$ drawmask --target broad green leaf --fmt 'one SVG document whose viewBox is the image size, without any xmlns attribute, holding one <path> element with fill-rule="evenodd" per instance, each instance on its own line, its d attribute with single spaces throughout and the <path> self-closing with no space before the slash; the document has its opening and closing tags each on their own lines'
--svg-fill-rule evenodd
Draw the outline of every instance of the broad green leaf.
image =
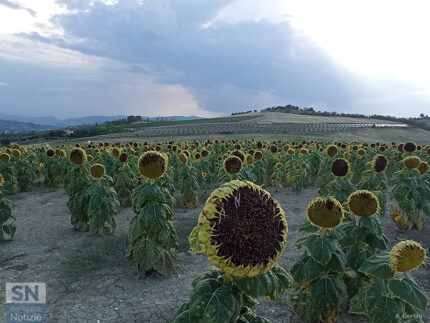
<svg viewBox="0 0 430 323">
<path fill-rule="evenodd" d="M 382 295 L 377 297 L 368 310 L 368 313 L 372 321 L 372 322 L 389 323 L 398 323 L 403 313 L 403 307 L 394 299 Z"/>
<path fill-rule="evenodd" d="M 335 272 L 342 273 L 345 271 L 346 263 L 346 256 L 344 252 L 340 249 L 336 249 L 334 253 L 332 254 L 331 258 L 326 267 L 327 270 Z"/>
<path fill-rule="evenodd" d="M 367 229 L 368 230 L 373 233 L 379 238 L 383 237 L 382 236 L 382 230 L 381 223 L 378 217 L 376 216 L 372 216 L 374 217 L 361 217 L 360 220 L 360 226 Z"/>
<path fill-rule="evenodd" d="M 295 265 L 291 268 L 290 272 L 292 276 L 297 284 L 302 284 L 306 282 L 310 282 L 319 277 L 324 273 L 324 268 L 321 264 L 317 263 L 314 259 L 305 252 Z"/>
<path fill-rule="evenodd" d="M 358 270 L 363 273 L 370 276 L 382 279 L 390 279 L 394 278 L 395 273 L 393 271 L 389 263 L 389 252 L 385 251 L 367 258 L 363 263 Z"/>
<path fill-rule="evenodd" d="M 358 270 L 367 258 L 368 258 L 373 255 L 370 251 L 361 249 L 357 247 L 353 247 L 348 251 L 347 256 L 347 262 L 348 266 L 352 268 L 353 270 L 358 271 Z"/>
<path fill-rule="evenodd" d="M 328 238 L 322 238 L 319 236 L 313 234 L 312 238 L 305 241 L 304 244 L 308 249 L 311 255 L 314 259 L 316 261 L 324 266 L 328 263 L 333 253 L 336 249 L 336 244 L 332 239 Z"/>
<path fill-rule="evenodd" d="M 310 283 L 309 290 L 312 300 L 315 306 L 323 313 L 328 313 L 338 308 L 341 304 L 346 296 L 346 287 L 343 281 L 337 276 L 333 276 L 329 277 L 323 277 Z"/>
<path fill-rule="evenodd" d="M 407 303 L 412 306 L 424 312 L 426 310 L 428 298 L 427 299 L 426 293 L 421 286 L 419 286 L 416 282 L 409 278 L 405 278 L 401 280 L 398 279 L 392 280 L 388 283 L 388 288 L 391 293 L 396 297 Z"/>
<path fill-rule="evenodd" d="M 272 299 L 276 299 L 280 298 L 287 288 L 288 289 L 292 284 L 292 279 L 289 273 L 282 268 L 277 266 L 271 270 L 261 275 L 256 276 L 252 277 L 233 277 L 233 281 L 239 288 L 242 292 L 252 297 L 256 298 L 262 296 L 267 296 Z"/>
</svg>

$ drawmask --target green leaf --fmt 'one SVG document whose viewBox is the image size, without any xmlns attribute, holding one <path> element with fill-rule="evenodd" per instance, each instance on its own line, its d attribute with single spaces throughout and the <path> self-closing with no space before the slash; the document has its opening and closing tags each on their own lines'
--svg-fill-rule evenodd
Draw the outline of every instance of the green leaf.
<svg viewBox="0 0 430 323">
<path fill-rule="evenodd" d="M 271 270 L 261 275 L 256 276 L 252 277 L 237 277 L 233 276 L 233 281 L 239 288 L 242 292 L 252 297 L 256 298 L 262 296 L 267 296 L 273 299 L 279 299 L 283 294 L 292 284 L 292 279 L 289 273 L 281 267 L 277 266 Z"/>
<path fill-rule="evenodd" d="M 371 256 L 373 255 L 370 251 L 361 249 L 357 247 L 352 247 L 347 253 L 347 263 L 353 270 L 358 271 L 358 270 L 365 261 L 365 260 Z"/>
<path fill-rule="evenodd" d="M 390 279 L 394 278 L 395 273 L 393 272 L 389 263 L 389 255 L 388 251 L 385 251 L 367 258 L 363 263 L 358 270 L 363 273 L 370 276 L 382 279 Z"/>
<path fill-rule="evenodd" d="M 422 287 L 417 284 L 416 282 L 409 278 L 405 278 L 401 280 L 398 279 L 392 280 L 388 283 L 388 288 L 391 293 L 396 297 L 416 308 L 423 312 L 426 310 L 427 304 L 428 299 L 425 292 Z"/>
<path fill-rule="evenodd" d="M 345 271 L 346 263 L 346 256 L 344 252 L 340 249 L 336 249 L 326 267 L 327 270 L 335 272 L 342 273 Z"/>
<path fill-rule="evenodd" d="M 302 284 L 306 282 L 310 282 L 319 277 L 324 273 L 324 267 L 320 264 L 315 261 L 312 257 L 307 255 L 307 252 L 305 252 L 295 265 L 290 270 L 292 276 L 297 284 Z"/>
<path fill-rule="evenodd" d="M 346 296 L 346 288 L 344 282 L 337 276 L 333 276 L 329 277 L 323 277 L 310 283 L 309 288 L 309 292 L 311 296 L 313 302 L 316 307 L 323 313 L 328 313 L 338 308 L 343 301 Z"/>
<path fill-rule="evenodd" d="M 350 302 L 349 313 L 359 314 L 364 315 L 368 315 L 366 307 L 366 295 L 371 285 L 367 285 L 360 288 L 360 290 L 351 298 Z"/>
<path fill-rule="evenodd" d="M 395 300 L 386 296 L 377 297 L 368 310 L 368 313 L 372 321 L 372 322 L 389 323 L 398 323 L 400 318 L 403 313 L 403 307 Z"/>
<path fill-rule="evenodd" d="M 230 286 L 223 285 L 214 279 L 206 279 L 201 281 L 196 285 L 191 294 L 189 303 L 190 315 L 198 317 L 202 319 L 202 322 L 230 322 L 235 315 L 235 309 L 238 304 L 233 292 Z"/>
<path fill-rule="evenodd" d="M 328 238 L 322 238 L 314 234 L 311 238 L 305 241 L 304 244 L 308 249 L 311 255 L 314 259 L 316 261 L 324 266 L 328 263 L 333 253 L 336 249 L 336 244 L 332 239 Z"/>
<path fill-rule="evenodd" d="M 368 230 L 373 233 L 379 238 L 383 237 L 382 236 L 382 228 L 381 223 L 378 217 L 376 216 L 372 216 L 374 217 L 361 217 L 360 220 L 360 226 L 367 229 Z"/>
<path fill-rule="evenodd" d="M 302 232 L 314 233 L 318 231 L 318 228 L 311 224 L 307 218 L 304 223 L 299 227 L 299 231 Z"/>
</svg>

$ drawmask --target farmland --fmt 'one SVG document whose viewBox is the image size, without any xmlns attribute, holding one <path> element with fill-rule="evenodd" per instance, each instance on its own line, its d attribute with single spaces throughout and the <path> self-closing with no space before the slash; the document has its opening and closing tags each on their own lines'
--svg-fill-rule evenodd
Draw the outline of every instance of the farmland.
<svg viewBox="0 0 430 323">
<path fill-rule="evenodd" d="M 58 141 L 30 146 L 12 145 L 0 151 L 0 220 L 1 279 L 5 281 L 41 281 L 47 284 L 47 320 L 77 322 L 198 322 L 213 315 L 215 322 L 255 320 L 259 322 L 312 322 L 318 320 L 345 322 L 400 322 L 402 314 L 428 321 L 429 269 L 423 263 L 429 246 L 430 229 L 427 219 L 430 214 L 430 150 L 423 135 L 416 143 L 402 138 L 402 128 L 383 129 L 363 127 L 361 123 L 282 123 L 260 124 L 254 119 L 236 116 L 237 122 L 205 123 L 194 122 L 180 127 L 160 125 L 141 129 L 129 134 L 111 135 L 79 143 Z M 377 302 L 364 304 L 362 295 L 391 302 L 390 313 L 381 310 Z M 395 287 L 406 283 L 416 297 L 411 298 Z M 420 136 L 419 129 L 408 129 L 410 135 Z M 344 132 L 342 140 L 327 140 Z M 203 312 L 197 304 L 209 302 Z M 401 141 L 396 143 L 390 138 L 394 133 Z M 360 134 L 360 141 L 346 140 Z M 290 126 L 287 136 L 280 131 Z"/>
</svg>

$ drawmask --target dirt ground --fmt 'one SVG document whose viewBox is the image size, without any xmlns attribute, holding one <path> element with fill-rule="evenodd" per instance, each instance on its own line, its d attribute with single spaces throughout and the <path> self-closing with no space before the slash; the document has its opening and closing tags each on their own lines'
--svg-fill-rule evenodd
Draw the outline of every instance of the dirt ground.
<svg viewBox="0 0 430 323">
<path fill-rule="evenodd" d="M 130 208 L 121 209 L 117 219 L 118 226 L 115 236 L 107 237 L 97 237 L 87 233 L 75 232 L 70 223 L 70 215 L 66 205 L 68 197 L 63 189 L 53 189 L 41 187 L 33 187 L 33 191 L 13 196 L 13 212 L 16 218 L 17 231 L 13 241 L 0 244 L 0 321 L 4 316 L 5 282 L 45 282 L 47 286 L 47 300 L 48 322 L 167 322 L 174 310 L 188 299 L 192 280 L 211 266 L 205 255 L 188 254 L 188 236 L 197 220 L 201 207 L 191 210 L 180 207 L 176 208 L 174 224 L 178 232 L 179 240 L 179 266 L 175 274 L 168 277 L 137 279 L 134 267 L 126 262 L 124 257 L 127 231 L 133 212 Z M 287 188 L 276 193 L 271 190 L 274 198 L 278 200 L 288 216 L 288 243 L 279 264 L 288 270 L 303 251 L 295 249 L 294 242 L 303 235 L 297 231 L 305 217 L 305 209 L 311 199 L 318 196 L 316 189 L 306 189 L 298 195 Z M 258 313 L 273 322 L 299 322 L 292 312 L 287 294 L 282 300 L 269 303 L 265 298 L 259 299 Z M 392 246 L 402 238 L 410 238 L 420 242 L 430 252 L 430 223 L 426 223 L 421 232 L 397 233 L 390 217 L 386 215 L 384 228 Z M 414 273 L 430 295 L 430 268 L 423 267 Z M 342 315 L 340 322 L 368 322 L 362 316 Z M 423 318 L 425 322 L 430 322 L 429 309 Z"/>
</svg>

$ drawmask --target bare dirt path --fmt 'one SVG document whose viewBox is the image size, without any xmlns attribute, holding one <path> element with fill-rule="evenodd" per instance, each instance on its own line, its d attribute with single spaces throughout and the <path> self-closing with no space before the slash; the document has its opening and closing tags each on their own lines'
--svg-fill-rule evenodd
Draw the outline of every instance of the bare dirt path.
<svg viewBox="0 0 430 323">
<path fill-rule="evenodd" d="M 201 207 L 194 209 L 176 208 L 174 222 L 179 238 L 179 266 L 176 272 L 168 277 L 138 279 L 134 274 L 135 268 L 127 263 L 124 257 L 128 226 L 133 213 L 131 208 L 122 209 L 117 219 L 118 227 L 114 237 L 97 237 L 87 233 L 75 232 L 69 222 L 70 216 L 67 207 L 67 195 L 63 189 L 54 189 L 36 187 L 30 192 L 17 194 L 13 198 L 13 211 L 16 218 L 17 231 L 13 241 L 0 244 L 0 315 L 3 320 L 5 282 L 47 282 L 47 300 L 48 322 L 150 322 L 166 322 L 172 316 L 173 310 L 188 299 L 192 280 L 211 266 L 206 256 L 188 254 L 188 236 L 197 220 Z M 297 232 L 304 219 L 306 207 L 310 200 L 318 195 L 316 189 L 306 189 L 298 195 L 285 187 L 281 192 L 271 193 L 286 211 L 289 226 L 288 243 L 279 264 L 289 269 L 302 252 L 294 247 L 295 241 L 304 234 Z M 263 297 L 256 312 L 273 322 L 299 322 L 291 310 L 288 295 L 276 302 L 269 302 Z M 396 233 L 391 219 L 387 215 L 384 226 L 391 245 L 403 238 L 411 238 L 423 244 L 430 251 L 430 223 L 425 224 L 424 230 L 403 234 Z M 414 273 L 429 293 L 430 289 L 430 270 L 425 267 Z M 339 322 L 367 322 L 363 317 L 347 315 Z M 428 312 L 424 318 L 424 322 L 430 322 L 430 316 Z"/>
</svg>

